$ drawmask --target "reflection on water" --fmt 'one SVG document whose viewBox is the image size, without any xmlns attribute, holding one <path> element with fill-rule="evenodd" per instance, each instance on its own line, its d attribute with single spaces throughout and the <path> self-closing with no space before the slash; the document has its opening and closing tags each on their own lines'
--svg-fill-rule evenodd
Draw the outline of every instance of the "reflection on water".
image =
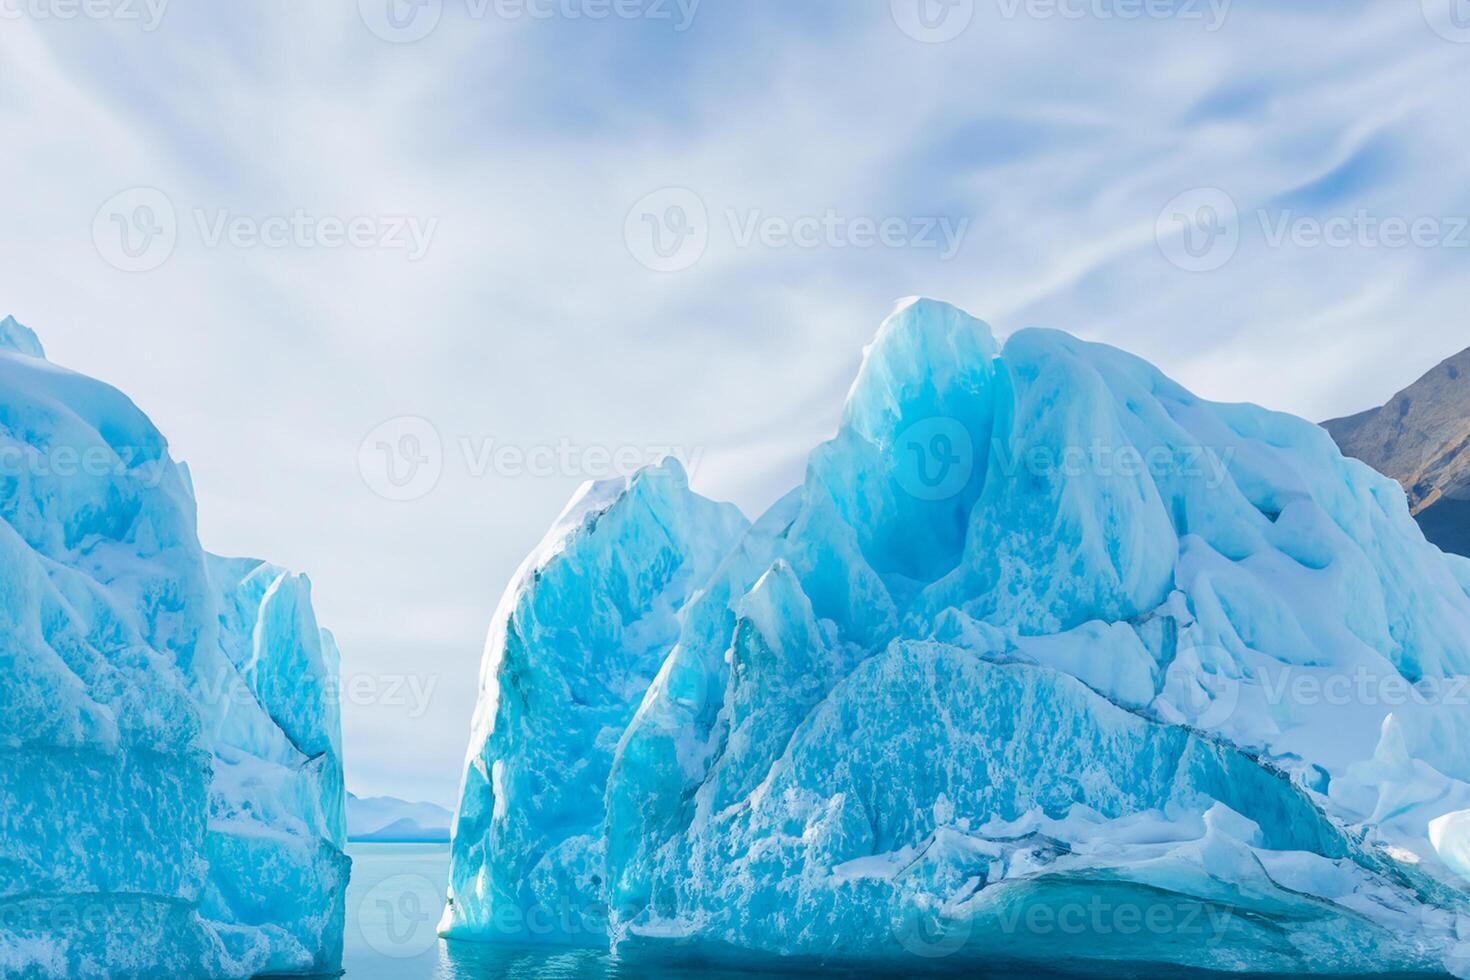
<svg viewBox="0 0 1470 980">
<path fill-rule="evenodd" d="M 768 971 L 714 969 L 677 963 L 619 962 L 601 950 L 524 949 L 440 940 L 435 931 L 443 906 L 449 859 L 447 845 L 350 844 L 347 850 L 354 862 L 348 890 L 344 966 L 348 980 L 583 980 L 632 980 L 636 978 L 721 980 L 726 977 L 747 980 L 756 975 L 773 975 Z"/>
<path fill-rule="evenodd" d="M 483 978 L 543 978 L 550 980 L 633 980 L 640 977 L 656 980 L 691 980 L 709 978 L 716 980 L 750 980 L 756 976 L 772 976 L 770 972 L 732 971 L 677 964 L 631 964 L 612 960 L 607 953 L 595 950 L 566 950 L 562 951 L 516 950 L 470 943 L 449 942 L 444 945 L 440 976 L 454 980 L 479 980 Z"/>
<path fill-rule="evenodd" d="M 348 890 L 344 966 L 348 980 L 583 980 L 630 980 L 648 978 L 659 980 L 721 980 L 726 977 L 747 980 L 756 975 L 773 975 L 768 971 L 726 970 L 676 963 L 618 962 L 601 950 L 524 949 L 440 940 L 434 932 L 443 907 L 449 860 L 448 847 L 443 845 L 351 844 L 347 850 L 354 862 Z"/>
<path fill-rule="evenodd" d="M 448 845 L 396 844 L 349 844 L 347 851 L 354 861 L 346 898 L 344 969 L 351 980 L 428 980 L 445 976 L 440 960 L 442 943 L 434 933 L 443 907 L 449 862 Z"/>
<path fill-rule="evenodd" d="M 852 970 L 823 967 L 803 970 L 752 963 L 742 969 L 719 968 L 686 962 L 613 960 L 604 950 L 526 949 L 440 940 L 435 931 L 443 907 L 449 860 L 447 845 L 351 844 L 347 850 L 354 862 L 348 890 L 344 966 L 348 980 L 579 980 L 748 980 L 754 977 L 877 977 L 885 975 L 872 969 Z M 952 967 L 950 975 L 993 980 L 1041 980 L 1049 974 L 1034 967 L 1013 970 L 972 964 Z M 1140 974 L 1116 966 L 1093 975 L 1165 977 L 1179 975 L 1155 970 Z M 918 964 L 886 975 L 915 980 L 924 975 Z"/>
<path fill-rule="evenodd" d="M 760 976 L 858 976 L 845 971 L 817 970 L 727 969 L 685 962 L 615 961 L 602 950 L 522 949 L 438 939 L 435 929 L 443 908 L 449 858 L 447 845 L 350 844 L 347 850 L 354 862 L 348 890 L 344 966 L 348 980 L 572 980 L 747 980 Z"/>
</svg>

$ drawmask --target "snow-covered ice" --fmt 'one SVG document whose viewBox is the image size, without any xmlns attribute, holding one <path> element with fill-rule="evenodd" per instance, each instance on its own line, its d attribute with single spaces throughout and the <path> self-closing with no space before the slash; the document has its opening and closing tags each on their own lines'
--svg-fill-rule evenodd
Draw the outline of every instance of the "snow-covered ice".
<svg viewBox="0 0 1470 980">
<path fill-rule="evenodd" d="M 170 458 L 164 437 L 126 397 L 109 386 L 47 363 L 34 333 L 7 317 L 0 326 L 0 669 L 0 976 L 246 976 L 267 972 L 331 972 L 340 966 L 346 880 L 337 649 L 313 617 L 308 580 L 261 562 L 208 556 L 199 545 L 189 473 Z"/>
<path fill-rule="evenodd" d="M 1130 354 L 1051 331 L 1021 331 L 999 345 L 986 325 L 941 302 L 905 301 L 868 348 L 836 438 L 813 451 L 804 484 L 750 526 L 731 508 L 698 498 L 675 463 L 584 489 L 510 584 L 491 626 L 455 832 L 446 936 L 607 945 L 621 955 L 666 948 L 915 963 L 953 957 L 1126 962 L 1237 971 L 1312 972 L 1465 969 L 1470 935 L 1470 564 L 1426 543 L 1397 484 L 1342 456 L 1318 426 L 1253 406 L 1204 402 Z"/>
</svg>

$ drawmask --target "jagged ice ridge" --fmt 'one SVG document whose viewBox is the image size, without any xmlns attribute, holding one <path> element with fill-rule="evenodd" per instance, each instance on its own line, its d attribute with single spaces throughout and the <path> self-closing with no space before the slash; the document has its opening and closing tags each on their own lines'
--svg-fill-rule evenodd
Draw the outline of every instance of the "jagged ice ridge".
<svg viewBox="0 0 1470 980">
<path fill-rule="evenodd" d="M 248 977 L 263 973 L 329 973 L 340 969 L 346 877 L 337 647 L 316 623 L 307 579 L 255 560 L 219 558 L 202 551 L 189 473 L 170 458 L 165 438 L 127 398 L 109 386 L 49 364 L 33 332 L 10 318 L 0 321 L 0 829 L 0 975 L 8 977 Z"/>
<path fill-rule="evenodd" d="M 1020 331 L 999 347 L 986 325 L 941 302 L 904 302 L 869 346 L 837 436 L 811 454 L 805 482 L 755 522 L 691 492 L 676 462 L 584 488 L 513 579 L 492 622 L 456 824 L 444 936 L 609 946 L 621 956 L 663 950 L 912 964 L 968 958 L 1281 972 L 1468 971 L 1470 841 L 1470 564 L 1425 542 L 1397 485 L 1341 454 L 1317 425 L 1255 406 L 1204 402 L 1134 356 L 1053 331 Z"/>
</svg>

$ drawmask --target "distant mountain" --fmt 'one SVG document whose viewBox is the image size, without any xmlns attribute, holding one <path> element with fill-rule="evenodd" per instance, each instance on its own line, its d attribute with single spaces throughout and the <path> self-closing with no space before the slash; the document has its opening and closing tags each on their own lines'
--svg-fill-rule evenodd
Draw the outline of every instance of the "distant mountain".
<svg viewBox="0 0 1470 980">
<path fill-rule="evenodd" d="M 1428 538 L 1444 550 L 1470 556 L 1470 348 L 1447 360 L 1380 408 L 1323 423 L 1345 452 L 1399 481 L 1408 493 L 1410 506 Z"/>
<path fill-rule="evenodd" d="M 349 841 L 372 842 L 404 842 L 421 843 L 450 841 L 451 812 L 433 803 L 409 802 L 390 797 L 360 798 L 351 793 L 347 793 L 347 832 Z"/>
</svg>

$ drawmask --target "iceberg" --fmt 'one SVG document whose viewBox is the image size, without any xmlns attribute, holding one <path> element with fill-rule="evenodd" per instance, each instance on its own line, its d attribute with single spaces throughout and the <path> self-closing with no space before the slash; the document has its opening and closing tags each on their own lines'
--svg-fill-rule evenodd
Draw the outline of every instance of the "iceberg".
<svg viewBox="0 0 1470 980">
<path fill-rule="evenodd" d="M 1396 484 L 1341 454 L 1321 427 L 1255 406 L 1206 402 L 1128 353 L 1050 330 L 1022 330 L 1000 343 L 985 324 L 940 301 L 904 301 L 868 347 L 836 437 L 812 452 L 804 482 L 753 523 L 691 491 L 676 462 L 583 489 L 510 584 L 492 622 L 452 843 L 449 897 L 440 933 L 465 940 L 599 945 L 623 959 L 664 953 L 750 961 L 765 957 L 903 968 L 1010 962 L 1092 970 L 1194 968 L 1243 973 L 1470 972 L 1470 564 L 1427 543 Z"/>
<path fill-rule="evenodd" d="M 746 526 L 735 507 L 707 502 L 690 492 L 682 470 L 672 461 L 632 478 L 589 483 L 571 502 L 542 543 L 522 565 L 495 618 L 484 661 L 465 789 L 453 825 L 454 856 L 450 874 L 457 934 L 489 932 L 524 942 L 569 941 L 604 931 L 604 797 L 617 743 L 679 634 L 679 614 Z"/>
<path fill-rule="evenodd" d="M 347 873 L 336 645 L 315 621 L 308 579 L 258 561 L 220 558 L 201 549 L 188 470 L 170 458 L 166 441 L 137 407 L 112 387 L 49 364 L 33 332 L 8 317 L 0 323 L 0 591 L 0 848 L 0 976 L 217 976 L 333 972 L 340 967 Z"/>
</svg>

